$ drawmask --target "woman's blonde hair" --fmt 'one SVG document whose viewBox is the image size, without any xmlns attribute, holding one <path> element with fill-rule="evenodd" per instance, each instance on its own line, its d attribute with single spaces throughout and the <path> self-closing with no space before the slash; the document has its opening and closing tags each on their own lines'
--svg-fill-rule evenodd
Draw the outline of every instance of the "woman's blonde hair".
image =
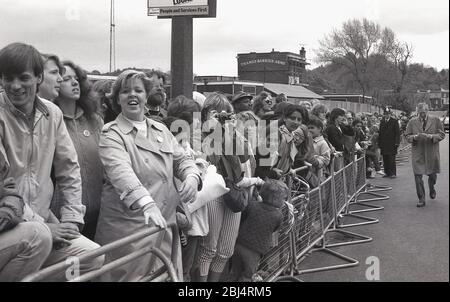
<svg viewBox="0 0 450 302">
<path fill-rule="evenodd" d="M 113 110 L 117 112 L 121 112 L 121 108 L 119 104 L 119 95 L 121 90 L 126 84 L 129 79 L 133 79 L 134 80 L 138 79 L 142 81 L 145 90 L 147 95 L 148 96 L 151 91 L 153 87 L 153 82 L 147 76 L 144 72 L 139 71 L 135 70 L 125 70 L 118 76 L 114 83 L 112 87 L 111 93 L 106 96 L 113 101 L 111 103 Z"/>
</svg>

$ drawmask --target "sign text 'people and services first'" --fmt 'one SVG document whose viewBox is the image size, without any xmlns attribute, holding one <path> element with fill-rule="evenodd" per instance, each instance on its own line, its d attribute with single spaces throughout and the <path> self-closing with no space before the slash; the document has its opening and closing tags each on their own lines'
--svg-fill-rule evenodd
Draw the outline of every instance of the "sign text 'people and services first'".
<svg viewBox="0 0 450 302">
<path fill-rule="evenodd" d="M 167 17 L 176 16 L 203 16 L 205 17 L 210 16 L 210 1 L 206 0 L 148 0 L 148 15 L 151 16 Z"/>
</svg>

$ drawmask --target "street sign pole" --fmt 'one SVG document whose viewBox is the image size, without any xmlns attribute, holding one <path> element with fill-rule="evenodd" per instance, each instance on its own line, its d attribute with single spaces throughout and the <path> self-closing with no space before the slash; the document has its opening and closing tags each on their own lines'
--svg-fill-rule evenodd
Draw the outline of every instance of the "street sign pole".
<svg viewBox="0 0 450 302">
<path fill-rule="evenodd" d="M 183 95 L 189 98 L 193 97 L 193 16 L 177 16 L 172 18 L 172 32 L 171 55 L 171 68 L 172 86 L 171 97 L 174 98 L 180 95 Z"/>
<path fill-rule="evenodd" d="M 193 18 L 216 18 L 217 0 L 148 0 L 148 15 L 151 16 L 155 15 L 162 19 L 172 18 L 171 49 L 171 98 L 183 95 L 192 99 L 193 95 Z"/>
</svg>

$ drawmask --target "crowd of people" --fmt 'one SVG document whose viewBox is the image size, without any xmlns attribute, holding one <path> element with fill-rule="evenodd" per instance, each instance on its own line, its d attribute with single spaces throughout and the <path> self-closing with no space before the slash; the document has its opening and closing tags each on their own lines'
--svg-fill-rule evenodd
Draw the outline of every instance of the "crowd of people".
<svg viewBox="0 0 450 302">
<path fill-rule="evenodd" d="M 173 240 L 180 241 L 180 256 L 174 265 L 183 272 L 184 281 L 252 281 L 261 258 L 276 242 L 275 235 L 282 223 L 282 208 L 287 206 L 290 192 L 283 179 L 295 169 L 306 165 L 310 168 L 300 174 L 313 188 L 330 176 L 333 157 L 342 154 L 345 163 L 350 163 L 355 156 L 366 156 L 367 178 L 378 176 L 396 178 L 395 157 L 403 131 L 411 142 L 423 138 L 413 135 L 415 125 L 403 127 L 402 119 L 396 119 L 388 107 L 383 114 L 355 113 L 339 108 L 329 109 L 319 101 L 304 101 L 299 104 L 290 103 L 284 93 L 276 96 L 263 92 L 256 96 L 241 92 L 229 97 L 218 91 L 202 97 L 197 92 L 193 99 L 180 95 L 168 101 L 164 90 L 165 76 L 157 71 L 149 74 L 134 70 L 125 70 L 113 81 L 108 80 L 91 83 L 83 69 L 72 61 L 60 61 L 57 55 L 42 54 L 31 45 L 13 43 L 0 50 L 0 139 L 0 281 L 17 281 L 40 269 L 81 254 L 153 226 L 165 228 L 170 224 L 178 224 L 178 233 L 168 229 L 80 264 L 80 274 L 95 270 L 107 263 L 149 246 L 157 247 L 170 256 Z M 136 281 L 156 271 L 162 264 L 151 253 L 100 276 L 99 281 Z M 65 281 L 67 275 L 52 276 L 52 280 Z M 423 184 L 417 175 L 416 180 L 423 196 Z M 379 165 L 383 158 L 384 173 Z"/>
</svg>

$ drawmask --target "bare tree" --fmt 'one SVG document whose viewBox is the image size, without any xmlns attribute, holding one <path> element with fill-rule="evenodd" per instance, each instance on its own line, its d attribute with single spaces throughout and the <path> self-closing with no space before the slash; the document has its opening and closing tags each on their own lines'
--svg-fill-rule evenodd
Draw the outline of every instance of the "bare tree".
<svg viewBox="0 0 450 302">
<path fill-rule="evenodd" d="M 325 63 L 334 63 L 344 66 L 351 73 L 358 84 L 364 97 L 370 89 L 371 79 L 370 60 L 373 55 L 379 53 L 382 45 L 381 41 L 382 31 L 379 25 L 364 18 L 362 22 L 360 20 L 354 19 L 345 22 L 340 30 L 335 30 L 330 34 L 324 37 L 319 43 L 320 47 L 316 53 L 318 62 Z"/>
<path fill-rule="evenodd" d="M 390 64 L 387 66 L 391 69 L 390 76 L 391 86 L 394 93 L 393 97 L 395 105 L 400 108 L 405 107 L 405 103 L 408 101 L 406 96 L 403 91 L 406 76 L 408 72 L 409 61 L 411 60 L 413 53 L 413 49 L 411 44 L 406 43 L 399 41 L 394 32 L 390 28 L 385 28 L 382 33 L 382 40 L 380 52 L 384 55 Z"/>
</svg>

